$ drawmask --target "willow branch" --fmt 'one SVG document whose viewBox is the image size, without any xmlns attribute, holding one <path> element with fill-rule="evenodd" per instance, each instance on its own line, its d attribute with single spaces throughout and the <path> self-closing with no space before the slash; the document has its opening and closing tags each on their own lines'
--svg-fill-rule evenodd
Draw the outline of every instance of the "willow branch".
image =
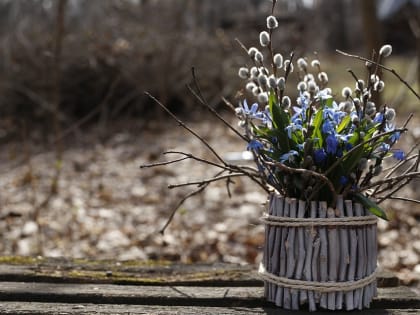
<svg viewBox="0 0 420 315">
<path fill-rule="evenodd" d="M 336 52 L 345 56 L 361 60 L 362 61 L 369 62 L 385 70 L 390 72 L 400 80 L 412 93 L 416 96 L 419 101 L 420 99 L 420 95 L 412 88 L 408 82 L 407 82 L 393 69 L 385 66 L 372 60 L 360 56 L 347 53 L 336 48 Z"/>
</svg>

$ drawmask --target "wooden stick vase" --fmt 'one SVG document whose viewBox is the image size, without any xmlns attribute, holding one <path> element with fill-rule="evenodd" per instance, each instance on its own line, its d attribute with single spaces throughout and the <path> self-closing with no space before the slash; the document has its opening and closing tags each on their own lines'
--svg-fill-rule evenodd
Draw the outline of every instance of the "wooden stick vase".
<svg viewBox="0 0 420 315">
<path fill-rule="evenodd" d="M 359 204 L 338 196 L 336 209 L 328 208 L 327 203 L 314 201 L 308 204 L 304 201 L 286 197 L 273 193 L 269 199 L 267 213 L 260 219 L 266 225 L 263 261 L 260 266 L 259 274 L 265 282 L 265 295 L 267 300 L 285 309 L 297 310 L 303 306 L 308 307 L 310 311 L 315 311 L 319 308 L 331 310 L 350 310 L 368 308 L 376 292 L 377 242 L 377 220 L 376 216 L 371 215 Z"/>
</svg>

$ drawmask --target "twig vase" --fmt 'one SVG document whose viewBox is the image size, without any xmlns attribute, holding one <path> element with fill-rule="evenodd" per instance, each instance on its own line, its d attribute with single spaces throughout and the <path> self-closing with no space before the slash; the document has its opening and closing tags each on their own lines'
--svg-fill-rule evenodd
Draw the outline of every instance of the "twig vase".
<svg viewBox="0 0 420 315">
<path fill-rule="evenodd" d="M 286 197 L 273 193 L 269 197 L 267 213 L 260 219 L 266 226 L 263 261 L 260 266 L 259 274 L 265 282 L 265 295 L 267 300 L 284 309 L 297 310 L 303 307 L 307 308 L 311 311 L 315 311 L 319 308 L 331 310 L 349 310 L 369 308 L 371 301 L 376 295 L 377 239 L 377 218 L 366 211 L 361 205 L 350 200 L 343 200 L 342 196 L 338 196 L 336 209 L 327 207 L 327 203 L 322 201 L 314 201 L 308 204 L 304 201 Z"/>
</svg>

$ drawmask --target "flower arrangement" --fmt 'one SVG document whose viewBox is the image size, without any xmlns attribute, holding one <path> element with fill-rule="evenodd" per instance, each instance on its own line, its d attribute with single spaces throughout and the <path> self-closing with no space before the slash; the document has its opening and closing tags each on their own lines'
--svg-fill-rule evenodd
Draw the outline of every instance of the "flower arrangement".
<svg viewBox="0 0 420 315">
<path fill-rule="evenodd" d="M 393 70 L 380 63 L 392 53 L 392 45 L 383 45 L 378 53 L 369 59 L 336 50 L 341 54 L 364 61 L 367 69 L 367 80 L 360 79 L 352 70 L 348 70 L 355 81 L 354 89 L 343 87 L 340 95 L 328 88 L 329 77 L 322 69 L 319 59 L 298 58 L 295 63 L 293 52 L 286 60 L 282 54 L 273 51 L 272 34 L 278 27 L 278 21 L 273 14 L 276 1 L 273 1 L 272 11 L 266 20 L 266 29 L 259 34 L 260 49 L 255 47 L 247 48 L 238 40 L 240 45 L 248 56 L 251 64 L 239 67 L 238 76 L 245 81 L 244 90 L 257 101 L 251 104 L 244 98 L 237 107 L 223 99 L 235 112 L 239 120 L 240 132 L 211 107 L 202 95 L 199 83 L 193 70 L 193 85 L 188 85 L 188 89 L 199 102 L 240 138 L 246 142 L 246 149 L 252 153 L 257 168 L 232 164 L 223 159 L 206 140 L 185 124 L 163 104 L 147 92 L 148 96 L 160 106 L 185 129 L 202 142 L 216 158 L 216 162 L 190 153 L 169 151 L 164 154 L 180 154 L 182 158 L 141 166 L 148 167 L 168 165 L 189 159 L 215 167 L 219 170 L 212 178 L 168 186 L 172 188 L 183 186 L 198 186 L 195 190 L 185 196 L 174 208 L 167 223 L 186 199 L 200 193 L 211 183 L 226 179 L 228 188 L 232 177 L 246 176 L 268 192 L 275 190 L 282 195 L 308 202 L 315 200 L 326 201 L 329 207 L 336 207 L 337 195 L 359 202 L 374 215 L 386 219 L 386 212 L 378 205 L 386 199 L 399 199 L 419 203 L 420 201 L 396 196 L 397 192 L 420 175 L 418 168 L 420 161 L 417 145 L 407 154 L 394 146 L 405 132 L 412 113 L 401 127 L 397 128 L 395 108 L 374 103 L 375 96 L 384 90 L 385 84 L 382 78 L 382 71 L 390 71 L 420 100 L 418 93 Z M 298 96 L 295 101 L 287 95 L 289 77 L 295 73 L 300 81 L 297 85 Z M 395 160 L 393 166 L 383 168 L 386 159 Z"/>
<path fill-rule="evenodd" d="M 259 48 L 251 47 L 247 51 L 253 66 L 239 68 L 239 76 L 246 81 L 245 89 L 259 100 L 250 106 L 245 99 L 236 110 L 239 122 L 249 140 L 247 150 L 252 152 L 259 171 L 266 184 L 271 186 L 283 195 L 307 201 L 318 200 L 327 201 L 330 206 L 335 207 L 336 196 L 340 194 L 351 199 L 356 199 L 377 216 L 386 218 L 386 214 L 371 198 L 383 191 L 382 185 L 388 185 L 398 179 L 374 181 L 376 177 L 382 173 L 384 159 L 392 157 L 399 161 L 405 160 L 406 156 L 402 150 L 393 148 L 406 128 L 396 128 L 394 109 L 387 106 L 380 106 L 373 101 L 374 96 L 384 90 L 385 85 L 380 76 L 379 65 L 382 59 L 391 55 L 392 49 L 391 45 L 385 45 L 380 49 L 376 63 L 367 62 L 368 78 L 367 83 L 351 72 L 356 81 L 354 91 L 349 87 L 344 87 L 339 98 L 328 86 L 328 75 L 322 69 L 319 59 L 313 59 L 309 65 L 306 58 L 298 58 L 296 70 L 292 62 L 293 54 L 290 59 L 284 60 L 282 54 L 274 52 L 271 44 L 272 32 L 278 25 L 276 18 L 270 14 L 267 19 L 267 29 L 260 33 L 260 45 L 267 50 L 267 61 Z M 287 79 L 294 70 L 300 80 L 297 85 L 298 97 L 295 103 L 286 93 Z"/>
<path fill-rule="evenodd" d="M 273 33 L 278 27 L 278 22 L 273 13 L 276 1 L 273 1 L 272 11 L 266 20 L 266 29 L 259 34 L 259 47 L 246 47 L 239 41 L 251 64 L 239 67 L 238 76 L 245 81 L 244 88 L 247 97 L 256 99 L 252 104 L 245 97 L 236 107 L 225 101 L 233 110 L 239 120 L 239 130 L 222 117 L 210 106 L 202 95 L 199 83 L 193 70 L 193 85 L 188 87 L 199 103 L 203 105 L 228 128 L 244 141 L 246 149 L 252 154 L 256 167 L 233 164 L 222 158 L 206 140 L 184 123 L 163 104 L 147 93 L 159 105 L 183 128 L 199 140 L 213 154 L 213 159 L 179 151 L 168 151 L 164 153 L 180 155 L 177 159 L 141 166 L 150 167 L 173 164 L 189 159 L 217 169 L 213 177 L 169 186 L 173 188 L 184 186 L 196 187 L 175 205 L 166 224 L 161 230 L 162 234 L 178 209 L 185 200 L 201 192 L 215 181 L 226 181 L 228 192 L 233 177 L 246 176 L 269 194 L 267 211 L 260 221 L 266 225 L 263 257 L 259 273 L 265 284 L 266 299 L 285 309 L 299 309 L 299 305 L 307 304 L 312 312 L 319 307 L 331 310 L 368 308 L 376 292 L 377 251 L 376 240 L 376 216 L 387 220 L 386 212 L 379 205 L 386 199 L 400 199 L 416 203 L 420 201 L 399 196 L 395 194 L 419 176 L 420 155 L 416 144 L 408 153 L 396 148 L 397 142 L 406 131 L 412 114 L 401 127 L 396 127 L 396 111 L 391 107 L 374 102 L 385 87 L 381 72 L 390 71 L 420 100 L 419 95 L 392 69 L 385 67 L 381 62 L 392 54 L 392 47 L 386 44 L 370 59 L 337 51 L 341 54 L 364 61 L 367 69 L 367 78 L 363 81 L 352 70 L 348 71 L 355 81 L 354 90 L 346 86 L 338 95 L 328 87 L 329 78 L 316 55 L 312 61 L 302 57 L 294 61 L 294 53 L 287 58 L 275 51 L 272 43 Z M 296 100 L 291 99 L 289 78 L 292 74 L 298 77 Z"/>
</svg>

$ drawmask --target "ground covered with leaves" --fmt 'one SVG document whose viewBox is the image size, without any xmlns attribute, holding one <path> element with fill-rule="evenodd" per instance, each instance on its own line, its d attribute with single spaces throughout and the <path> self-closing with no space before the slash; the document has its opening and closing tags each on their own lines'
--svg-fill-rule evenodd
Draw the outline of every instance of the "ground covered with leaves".
<svg viewBox="0 0 420 315">
<path fill-rule="evenodd" d="M 264 211 L 265 192 L 246 178 L 236 178 L 234 184 L 229 187 L 232 194 L 230 199 L 224 182 L 210 185 L 205 192 L 186 201 L 180 208 L 164 234 L 159 233 L 177 202 L 195 187 L 168 189 L 167 185 L 197 180 L 213 176 L 217 172 L 208 166 L 190 161 L 184 161 L 172 166 L 140 169 L 140 165 L 179 157 L 160 154 L 169 149 L 177 150 L 203 157 L 211 157 L 211 153 L 195 138 L 171 121 L 161 120 L 145 124 L 138 122 L 125 122 L 119 126 L 114 126 L 107 136 L 99 140 L 95 129 L 80 134 L 70 141 L 65 139 L 65 148 L 56 193 L 50 194 L 55 165 L 54 147 L 47 147 L 37 144 L 41 135 L 34 131 L 26 141 L 14 141 L 1 145 L 0 156 L 0 228 L 1 234 L 0 255 L 31 255 L 85 257 L 100 259 L 161 259 L 186 262 L 214 262 L 218 261 L 257 264 L 261 259 L 264 229 L 258 219 Z M 417 286 L 420 280 L 420 206 L 392 201 L 385 206 L 391 221 L 379 221 L 379 262 L 381 266 L 396 272 L 404 282 Z M 188 124 L 213 145 L 224 158 L 233 158 L 245 149 L 245 145 L 238 137 L 216 122 L 210 120 L 206 123 L 194 122 Z M 415 132 L 403 146 L 410 147 L 416 140 Z M 405 193 L 409 195 L 415 194 L 415 182 Z"/>
</svg>

